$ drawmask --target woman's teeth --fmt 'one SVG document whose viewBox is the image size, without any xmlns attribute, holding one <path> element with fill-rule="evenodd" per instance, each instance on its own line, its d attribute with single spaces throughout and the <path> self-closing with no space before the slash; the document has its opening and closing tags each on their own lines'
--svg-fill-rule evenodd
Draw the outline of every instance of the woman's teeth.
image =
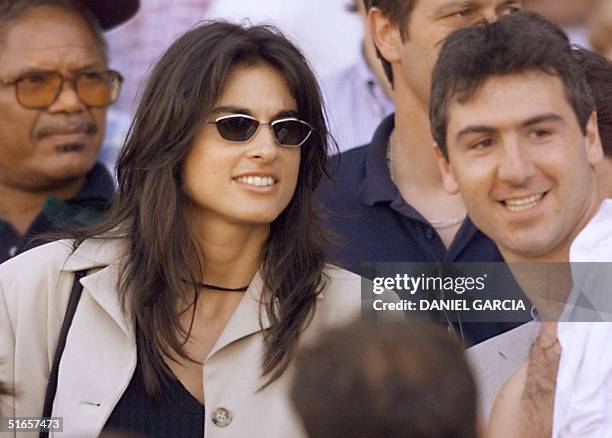
<svg viewBox="0 0 612 438">
<path fill-rule="evenodd" d="M 274 184 L 274 178 L 270 176 L 263 176 L 265 177 L 257 176 L 243 176 L 235 179 L 241 183 L 254 186 L 270 186 Z"/>
</svg>

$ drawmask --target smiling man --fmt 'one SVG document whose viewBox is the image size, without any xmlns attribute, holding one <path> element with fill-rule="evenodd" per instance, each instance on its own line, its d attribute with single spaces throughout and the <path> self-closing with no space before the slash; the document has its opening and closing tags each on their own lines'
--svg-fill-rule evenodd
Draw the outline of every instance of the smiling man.
<svg viewBox="0 0 612 438">
<path fill-rule="evenodd" d="M 37 0 L 17 0 L 0 4 L 0 263 L 31 245 L 31 239 L 42 233 L 58 231 L 71 224 L 85 224 L 98 219 L 113 194 L 113 180 L 103 166 L 96 163 L 104 131 L 107 106 L 118 97 L 122 77 L 118 73 L 108 69 L 106 47 L 102 29 L 116 25 L 130 18 L 138 7 L 138 1 L 116 2 L 118 7 L 101 8 L 97 1 Z"/>
<path fill-rule="evenodd" d="M 370 262 L 495 262 L 503 260 L 494 243 L 476 228 L 467 216 L 461 196 L 445 192 L 432 149 L 433 142 L 427 113 L 432 70 L 444 38 L 455 30 L 479 22 L 491 22 L 521 9 L 523 1 L 517 0 L 366 0 L 370 32 L 377 47 L 386 75 L 392 84 L 396 111 L 381 122 L 370 144 L 342 153 L 332 167 L 333 178 L 322 185 L 318 193 L 329 217 L 327 223 L 343 241 L 341 247 L 328 249 L 331 257 L 348 269 L 367 276 L 362 264 Z M 497 324 L 464 324 L 463 328 L 471 342 L 477 343 L 507 329 Z"/>
<path fill-rule="evenodd" d="M 519 13 L 493 24 L 476 26 L 453 33 L 446 42 L 434 71 L 430 115 L 445 187 L 450 194 L 460 193 L 473 222 L 495 241 L 506 261 L 513 262 L 513 272 L 539 312 L 555 319 L 560 315 L 548 311 L 545 294 L 533 280 L 533 266 L 539 266 L 556 275 L 552 291 L 562 303 L 577 290 L 589 294 L 579 270 L 566 262 L 612 262 L 612 201 L 602 197 L 596 170 L 603 157 L 594 103 L 582 70 L 574 57 L 567 37 L 561 29 L 534 13 Z M 490 436 L 516 437 L 567 436 L 608 436 L 612 427 L 612 391 L 612 355 L 607 344 L 612 334 L 611 323 L 557 323 L 549 319 L 541 324 L 540 334 L 533 344 L 527 361 L 502 392 L 493 413 Z M 605 269 L 598 269 L 595 281 L 608 286 L 612 275 Z M 608 294 L 600 304 L 610 307 Z M 551 266 L 540 262 L 563 262 Z"/>
</svg>

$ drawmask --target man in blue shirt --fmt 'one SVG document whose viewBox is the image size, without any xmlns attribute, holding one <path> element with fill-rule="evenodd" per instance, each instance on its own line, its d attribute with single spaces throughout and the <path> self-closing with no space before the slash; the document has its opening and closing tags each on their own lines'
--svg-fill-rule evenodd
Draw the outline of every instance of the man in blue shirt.
<svg viewBox="0 0 612 438">
<path fill-rule="evenodd" d="M 366 0 L 369 27 L 388 78 L 393 85 L 396 112 L 381 122 L 370 144 L 347 151 L 332 159 L 331 179 L 322 184 L 319 194 L 328 226 L 340 237 L 340 245 L 328 250 L 333 261 L 364 276 L 363 262 L 415 262 L 504 261 L 494 243 L 472 225 L 459 194 L 450 195 L 445 191 L 434 153 L 428 115 L 431 75 L 441 43 L 452 31 L 482 21 L 490 22 L 521 9 L 523 0 L 472 0 L 465 2 L 449 0 Z M 506 329 L 476 324 L 470 336 L 476 343 Z"/>
</svg>

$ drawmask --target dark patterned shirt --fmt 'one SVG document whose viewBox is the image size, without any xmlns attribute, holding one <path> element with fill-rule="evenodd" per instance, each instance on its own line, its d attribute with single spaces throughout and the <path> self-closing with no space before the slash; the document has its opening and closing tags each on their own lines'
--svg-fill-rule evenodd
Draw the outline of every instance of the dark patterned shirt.
<svg viewBox="0 0 612 438">
<path fill-rule="evenodd" d="M 57 233 L 72 225 L 87 225 L 99 220 L 109 205 L 115 189 L 115 184 L 113 179 L 102 163 L 97 163 L 87 176 L 82 189 L 76 196 L 68 200 L 62 200 L 50 195 L 39 214 L 34 220 L 25 234 L 21 235 L 11 225 L 0 218 L 0 263 L 28 249 L 46 242 L 36 240 L 37 236 L 49 233 Z"/>
</svg>

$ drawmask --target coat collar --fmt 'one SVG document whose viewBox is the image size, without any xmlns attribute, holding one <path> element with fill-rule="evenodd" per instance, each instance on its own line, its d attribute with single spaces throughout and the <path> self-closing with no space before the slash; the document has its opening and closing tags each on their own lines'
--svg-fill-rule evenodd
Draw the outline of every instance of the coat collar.
<svg viewBox="0 0 612 438">
<path fill-rule="evenodd" d="M 83 270 L 94 271 L 81 280 L 83 287 L 130 339 L 134 339 L 134 326 L 130 316 L 123 311 L 117 292 L 117 286 L 122 263 L 129 252 L 128 239 L 110 239 L 95 238 L 84 240 L 68 258 L 63 267 L 63 271 L 74 272 Z M 240 302 L 207 357 L 209 358 L 222 349 L 232 343 L 250 335 L 269 328 L 270 322 L 266 312 L 261 306 L 264 283 L 259 272 L 257 272 Z"/>
<path fill-rule="evenodd" d="M 89 238 L 84 241 L 71 253 L 62 267 L 62 271 L 77 272 L 75 271 L 86 270 L 120 264 L 122 259 L 127 256 L 129 251 L 127 239 L 115 238 Z"/>
<path fill-rule="evenodd" d="M 266 329 L 270 327 L 270 322 L 266 312 L 261 305 L 262 301 L 262 292 L 264 288 L 263 280 L 257 271 L 242 299 L 234 311 L 212 349 L 208 354 L 207 359 L 211 357 L 220 350 L 232 343 L 250 335 Z"/>
<path fill-rule="evenodd" d="M 123 311 L 117 291 L 117 285 L 120 274 L 121 263 L 128 253 L 127 240 L 112 238 L 91 238 L 82 242 L 68 258 L 61 271 L 73 272 L 82 271 L 88 271 L 88 275 L 81 279 L 82 286 L 115 322 L 130 339 L 134 338 L 134 327 L 129 316 Z"/>
</svg>

